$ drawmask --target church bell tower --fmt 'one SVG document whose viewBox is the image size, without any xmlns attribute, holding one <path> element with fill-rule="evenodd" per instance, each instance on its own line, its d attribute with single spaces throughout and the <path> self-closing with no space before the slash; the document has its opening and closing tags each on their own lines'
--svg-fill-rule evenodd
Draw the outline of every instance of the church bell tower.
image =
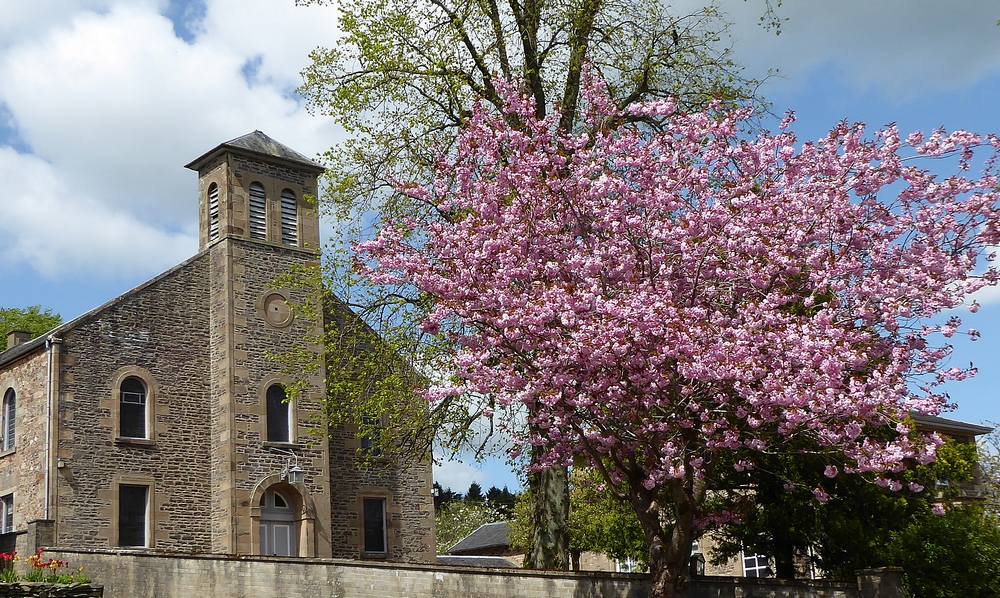
<svg viewBox="0 0 1000 598">
<path fill-rule="evenodd" d="M 282 377 L 279 364 L 267 356 L 302 348 L 314 334 L 322 331 L 323 321 L 308 321 L 295 315 L 289 304 L 305 301 L 304 292 L 276 287 L 276 280 L 295 267 L 319 263 L 319 217 L 314 198 L 322 166 L 257 130 L 217 146 L 185 166 L 199 174 L 199 249 L 209 253 L 209 289 L 211 381 L 211 516 L 213 529 L 212 550 L 221 554 L 280 554 L 288 550 L 291 556 L 329 556 L 331 551 L 330 524 L 329 442 L 325 434 L 312 434 L 325 394 L 323 368 L 311 375 L 306 388 L 283 407 L 273 398 L 292 381 Z M 291 512 L 285 525 L 268 527 L 267 506 L 274 507 L 276 494 Z M 283 430 L 275 424 L 276 412 L 288 421 Z M 288 476 L 294 462 L 297 475 Z"/>
</svg>

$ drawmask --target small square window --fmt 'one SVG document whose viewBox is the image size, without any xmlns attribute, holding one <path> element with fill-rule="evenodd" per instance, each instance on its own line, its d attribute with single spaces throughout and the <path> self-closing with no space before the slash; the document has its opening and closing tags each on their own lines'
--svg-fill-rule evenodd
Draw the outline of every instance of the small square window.
<svg viewBox="0 0 1000 598">
<path fill-rule="evenodd" d="M 744 576 L 749 578 L 766 577 L 771 577 L 772 573 L 768 563 L 769 558 L 765 555 L 743 555 Z"/>
</svg>

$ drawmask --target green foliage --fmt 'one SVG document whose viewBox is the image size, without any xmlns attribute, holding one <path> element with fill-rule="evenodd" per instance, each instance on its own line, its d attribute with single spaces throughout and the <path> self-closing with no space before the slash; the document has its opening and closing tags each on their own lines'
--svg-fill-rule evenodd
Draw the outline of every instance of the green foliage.
<svg viewBox="0 0 1000 598">
<path fill-rule="evenodd" d="M 659 0 L 512 2 L 449 0 L 298 0 L 304 4 L 335 4 L 340 12 L 340 36 L 332 46 L 313 51 L 301 90 L 313 112 L 329 117 L 350 134 L 325 154 L 326 182 L 321 207 L 341 220 L 324 261 L 327 275 L 325 289 L 340 298 L 345 314 L 336 330 L 329 330 L 318 343 L 324 347 L 331 379 L 327 414 L 333 425 L 354 425 L 364 437 L 375 435 L 397 455 L 427 454 L 432 439 L 439 450 L 496 453 L 507 447 L 498 441 L 497 426 L 515 434 L 524 414 L 501 412 L 489 396 L 468 396 L 437 401 L 416 421 L 408 419 L 413 384 L 408 371 L 449 375 L 441 366 L 443 352 L 451 351 L 448 330 L 427 332 L 416 325 L 432 306 L 430 299 L 404 286 L 364 284 L 358 277 L 351 245 L 405 218 L 426 222 L 457 217 L 397 191 L 399 183 L 428 184 L 435 161 L 453 147 L 458 130 L 469 117 L 474 101 L 500 107 L 499 79 L 517 80 L 529 89 L 539 116 L 559 105 L 561 129 L 576 128 L 585 62 L 602 73 L 615 100 L 622 104 L 673 96 L 686 108 L 700 107 L 713 100 L 738 101 L 753 99 L 758 82 L 743 78 L 725 43 L 727 25 L 714 5 L 680 14 Z M 566 474 L 561 470 L 548 476 L 531 475 L 528 482 L 542 502 L 534 512 L 538 529 L 549 538 L 538 547 L 553 546 L 551 553 L 537 555 L 547 568 L 565 565 Z M 369 421 L 379 421 L 380 430 L 364 430 Z M 290 372 L 305 371 L 290 359 Z M 377 345 L 377 350 L 358 352 L 360 347 Z"/>
<path fill-rule="evenodd" d="M 811 454 L 805 451 L 770 456 L 753 472 L 736 475 L 730 481 L 730 492 L 715 496 L 716 507 L 739 514 L 740 522 L 722 528 L 713 561 L 722 562 L 744 550 L 775 556 L 779 576 L 792 576 L 792 555 L 805 553 L 811 548 L 815 564 L 832 578 L 852 579 L 857 569 L 895 564 L 888 548 L 895 533 L 929 514 L 934 503 L 955 498 L 959 483 L 972 481 L 976 467 L 976 445 L 949 440 L 939 448 L 937 462 L 926 466 L 913 465 L 902 477 L 925 488 L 922 492 L 892 492 L 859 475 L 839 475 L 831 479 L 824 475 L 825 466 L 835 461 L 835 455 Z M 812 490 L 819 487 L 830 497 L 824 505 L 816 500 Z M 952 485 L 938 489 L 937 480 L 949 480 Z"/>
<path fill-rule="evenodd" d="M 892 534 L 891 541 L 886 548 L 890 561 L 903 567 L 906 585 L 911 595 L 923 598 L 955 598 L 1000 596 L 1000 520 L 976 506 L 961 506 L 948 509 L 944 516 L 921 513 L 902 529 Z"/>
<path fill-rule="evenodd" d="M 362 439 L 361 458 L 374 463 L 410 459 L 428 459 L 433 438 L 433 429 L 426 402 L 417 394 L 428 382 L 418 373 L 425 366 L 416 360 L 431 353 L 411 344 L 410 336 L 393 334 L 393 326 L 384 326 L 378 335 L 367 322 L 336 297 L 332 282 L 317 265 L 298 268 L 273 283 L 278 287 L 288 288 L 302 300 L 292 302 L 291 307 L 296 317 L 315 322 L 324 314 L 325 328 L 315 326 L 302 345 L 284 353 L 269 355 L 292 381 L 287 390 L 291 399 L 309 385 L 317 383 L 316 375 L 325 364 L 326 399 L 323 413 L 331 427 L 351 429 Z M 397 317 L 394 306 L 383 304 L 381 317 L 392 319 Z"/>
<path fill-rule="evenodd" d="M 465 500 L 475 502 L 484 502 L 485 498 L 481 486 L 477 483 L 473 482 L 470 486 L 465 496 Z"/>
<path fill-rule="evenodd" d="M 488 504 L 500 512 L 508 519 L 513 517 L 518 495 L 510 491 L 506 486 L 502 490 L 494 486 L 490 486 L 485 495 Z"/>
<path fill-rule="evenodd" d="M 569 544 L 572 553 L 597 552 L 617 560 L 634 559 L 643 569 L 648 565 L 649 549 L 644 532 L 631 505 L 626 501 L 615 498 L 607 489 L 598 472 L 587 467 L 576 467 L 571 471 L 570 482 Z M 511 544 L 520 551 L 529 552 L 533 536 L 531 512 L 533 505 L 533 499 L 530 493 L 525 493 L 518 499 L 511 527 Z"/>
<path fill-rule="evenodd" d="M 50 309 L 39 306 L 31 306 L 26 308 L 0 308 L 0 339 L 4 341 L 7 334 L 13 331 L 18 331 L 30 333 L 34 339 L 63 323 L 61 317 Z M 0 347 L 1 350 L 6 347 Z"/>
<path fill-rule="evenodd" d="M 503 514 L 486 502 L 474 501 L 452 501 L 442 505 L 435 514 L 435 534 L 438 554 L 444 554 L 459 541 L 483 525 L 489 523 L 493 523 L 505 520 Z"/>
<path fill-rule="evenodd" d="M 997 423 L 992 421 L 993 431 L 979 438 L 979 448 L 982 490 L 985 496 L 986 509 L 995 516 L 1000 517 L 1000 428 Z"/>
<path fill-rule="evenodd" d="M 413 215 L 424 208 L 389 190 L 394 181 L 424 180 L 438 153 L 448 149 L 477 99 L 499 106 L 498 78 L 522 77 L 541 113 L 561 105 L 564 129 L 574 127 L 584 61 L 589 61 L 608 79 L 613 96 L 623 102 L 671 96 L 692 107 L 716 98 L 739 99 L 750 98 L 757 83 L 743 78 L 724 41 L 728 27 L 715 5 L 680 13 L 657 0 L 528 2 L 524 3 L 448 0 L 300 0 L 306 4 L 335 4 L 340 12 L 340 37 L 332 47 L 315 49 L 301 89 L 313 111 L 329 116 L 351 135 L 326 155 L 330 185 L 326 198 L 327 207 L 359 224 L 357 217 L 371 208 L 384 216 Z"/>
<path fill-rule="evenodd" d="M 436 480 L 433 484 L 434 496 L 434 504 L 436 513 L 444 504 L 463 499 L 461 493 L 456 492 L 448 488 L 443 488 Z"/>
</svg>

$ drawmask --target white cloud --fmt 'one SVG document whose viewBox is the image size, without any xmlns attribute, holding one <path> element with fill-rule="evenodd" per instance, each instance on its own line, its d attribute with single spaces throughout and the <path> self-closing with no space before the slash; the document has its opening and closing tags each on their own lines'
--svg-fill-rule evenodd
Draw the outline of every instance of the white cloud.
<svg viewBox="0 0 1000 598">
<path fill-rule="evenodd" d="M 464 493 L 472 483 L 484 484 L 488 477 L 484 471 L 460 461 L 445 461 L 439 465 L 435 464 L 433 468 L 433 479 L 444 488 L 449 488 L 457 492 Z"/>
<path fill-rule="evenodd" d="M 907 97 L 960 88 L 1000 70 L 1000 31 L 995 23 L 1000 14 L 995 3 L 970 1 L 942 2 L 934 0 L 842 0 L 835 2 L 783 2 L 777 9 L 778 16 L 786 18 L 779 36 L 759 26 L 763 2 L 718 2 L 732 23 L 733 47 L 737 59 L 748 67 L 749 73 L 760 76 L 773 67 L 779 68 L 784 77 L 770 82 L 772 88 L 807 84 L 803 75 L 818 67 L 828 67 L 859 87 L 875 89 L 888 97 Z M 680 0 L 671 4 L 679 13 L 704 5 L 706 0 Z"/>
<path fill-rule="evenodd" d="M 979 304 L 984 306 L 986 305 L 1000 303 L 1000 286 L 992 286 L 990 287 L 985 287 L 973 295 L 973 297 Z"/>
<path fill-rule="evenodd" d="M 221 17 L 206 18 L 206 31 L 189 44 L 175 35 L 172 23 L 157 12 L 162 2 L 126 2 L 90 1 L 78 12 L 71 18 L 53 19 L 46 30 L 33 13 L 18 17 L 42 30 L 0 50 L 0 104 L 7 109 L 20 138 L 36 156 L 50 164 L 50 174 L 59 180 L 51 186 L 72 192 L 36 199 L 56 213 L 104 213 L 98 222 L 107 238 L 123 238 L 126 230 L 110 228 L 142 223 L 150 231 L 168 239 L 177 230 L 191 230 L 196 224 L 195 175 L 181 166 L 220 142 L 259 128 L 301 152 L 310 156 L 332 145 L 342 133 L 328 121 L 310 116 L 288 91 L 289 78 L 248 84 L 240 71 L 249 59 L 263 51 L 262 68 L 297 72 L 308 62 L 305 47 L 329 42 L 329 30 L 321 37 L 319 24 L 330 25 L 332 16 L 321 20 L 316 10 L 282 7 L 292 17 L 287 25 L 271 0 L 227 6 L 247 42 L 236 43 L 239 34 L 234 28 L 216 36 L 210 30 Z M 100 254 L 100 247 L 74 246 L 75 254 L 45 265 L 50 276 L 74 262 L 86 271 L 113 268 L 116 257 Z M 10 245 L 32 247 L 37 230 L 13 229 Z M 296 14 L 301 9 L 318 25 L 304 37 L 292 34 L 303 19 Z M 86 234 L 66 221 L 64 233 Z M 281 39 L 294 39 L 293 48 L 281 48 Z M 21 180 L 22 189 L 37 189 L 33 182 Z M 212 0 L 207 15 L 216 15 L 219 9 Z M 160 268 L 151 262 L 145 272 L 152 274 Z M 0 215 L 14 208 L 0 205 Z M 271 40 L 254 49 L 254 41 Z M 11 176 L 22 179 L 27 175 L 14 171 Z M 119 260 L 135 260 L 136 256 L 120 256 Z M 290 66 L 297 52 L 299 65 Z"/>
<path fill-rule="evenodd" d="M 297 87 L 301 82 L 300 72 L 308 63 L 308 55 L 316 46 L 331 46 L 338 34 L 338 12 L 332 6 L 294 6 L 294 0 L 272 0 L 256 3 L 251 11 L 246 9 L 247 0 L 208 0 L 204 18 L 199 28 L 199 40 L 211 40 L 242 55 L 250 57 L 261 56 L 261 62 L 258 69 L 258 78 L 283 87 Z"/>
<path fill-rule="evenodd" d="M 1000 304 L 1000 285 L 994 285 L 985 287 L 981 289 L 976 293 L 972 295 L 971 299 L 979 303 L 980 305 L 985 306 L 992 304 Z M 992 254 L 997 255 L 996 259 L 1000 261 L 1000 247 L 990 247 L 985 254 Z M 971 304 L 971 301 L 966 302 Z M 997 264 L 997 262 L 992 263 Z"/>
<path fill-rule="evenodd" d="M 193 254 L 197 246 L 197 237 L 194 231 L 168 232 L 160 230 L 124 213 L 111 211 L 103 204 L 74 191 L 72 184 L 49 164 L 34 156 L 20 154 L 9 148 L 0 147 L 0 180 L 5 181 L 5 192 L 0 207 L 0 236 L 11 241 L 0 246 L 0 261 L 28 262 L 38 272 L 50 277 L 63 272 L 84 272 L 101 275 L 131 275 L 164 269 Z"/>
<path fill-rule="evenodd" d="M 166 0 L 33 0 L 29 2 L 6 1 L 0 11 L 0 47 L 16 43 L 25 39 L 29 39 L 50 28 L 70 22 L 75 16 L 84 11 L 101 12 L 109 10 L 112 6 L 128 2 L 132 5 L 155 9 L 166 4 Z"/>
</svg>

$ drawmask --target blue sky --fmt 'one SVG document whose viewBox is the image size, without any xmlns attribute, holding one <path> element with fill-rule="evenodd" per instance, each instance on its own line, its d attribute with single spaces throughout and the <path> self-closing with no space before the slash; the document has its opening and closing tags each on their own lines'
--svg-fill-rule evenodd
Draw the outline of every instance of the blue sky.
<svg viewBox="0 0 1000 598">
<path fill-rule="evenodd" d="M 0 180 L 4 181 L 0 212 L 0 306 L 46 305 L 69 319 L 136 285 L 196 251 L 196 180 L 182 165 L 219 142 L 259 128 L 306 154 L 318 153 L 344 135 L 328 121 L 309 115 L 294 93 L 310 49 L 336 37 L 336 11 L 326 7 L 295 7 L 291 0 L 40 0 L 28 3 L 5 2 L 0 9 Z M 762 2 L 726 2 L 721 5 L 732 21 L 731 44 L 751 75 L 778 69 L 761 90 L 776 112 L 795 109 L 800 140 L 817 138 L 843 118 L 878 125 L 896 121 L 904 132 L 944 127 L 1000 132 L 1000 27 L 995 26 L 1000 10 L 983 2 L 934 2 L 923 0 L 784 3 L 779 13 L 787 19 L 778 37 L 757 26 Z M 974 422 L 1000 419 L 996 390 L 1000 385 L 1000 292 L 985 295 L 981 312 L 966 317 L 966 325 L 979 329 L 984 337 L 975 343 L 956 339 L 955 364 L 976 363 L 980 377 L 950 389 L 959 409 L 951 416 Z M 470 482 L 516 486 L 516 479 L 499 459 L 480 464 L 445 463 L 435 473 L 443 484 L 464 490 Z M 680 12 L 701 4 L 695 0 L 674 2 Z"/>
</svg>

